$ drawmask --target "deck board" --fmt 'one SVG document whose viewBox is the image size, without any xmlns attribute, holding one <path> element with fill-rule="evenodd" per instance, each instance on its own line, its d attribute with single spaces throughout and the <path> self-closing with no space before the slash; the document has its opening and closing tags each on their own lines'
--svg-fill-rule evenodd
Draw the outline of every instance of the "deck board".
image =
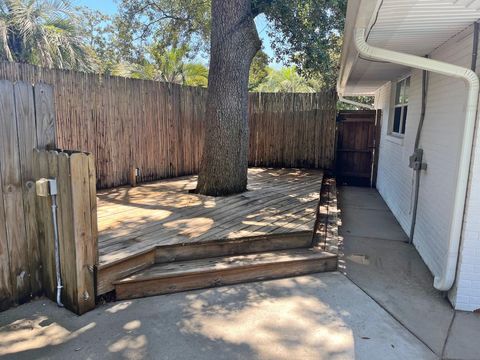
<svg viewBox="0 0 480 360">
<path fill-rule="evenodd" d="M 196 185 L 196 176 L 192 176 L 159 181 L 132 188 L 124 187 L 101 191 L 97 195 L 100 267 L 105 266 L 120 259 L 127 258 L 157 246 L 198 242 L 220 239 L 227 239 L 313 230 L 323 174 L 321 171 L 311 170 L 249 168 L 249 191 L 242 194 L 217 198 L 189 193 Z"/>
</svg>

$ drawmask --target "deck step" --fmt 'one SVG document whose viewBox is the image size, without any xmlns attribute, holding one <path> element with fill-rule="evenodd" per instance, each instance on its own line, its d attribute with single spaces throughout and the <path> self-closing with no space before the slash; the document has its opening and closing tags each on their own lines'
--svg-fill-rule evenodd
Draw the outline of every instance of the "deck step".
<svg viewBox="0 0 480 360">
<path fill-rule="evenodd" d="M 244 255 L 218 257 L 151 265 L 153 266 L 135 273 L 114 283 L 117 299 L 121 300 L 156 295 L 172 293 L 189 290 L 213 287 L 252 281 L 266 280 L 312 273 L 337 270 L 337 256 L 314 248 L 306 248 L 256 253 Z"/>
</svg>

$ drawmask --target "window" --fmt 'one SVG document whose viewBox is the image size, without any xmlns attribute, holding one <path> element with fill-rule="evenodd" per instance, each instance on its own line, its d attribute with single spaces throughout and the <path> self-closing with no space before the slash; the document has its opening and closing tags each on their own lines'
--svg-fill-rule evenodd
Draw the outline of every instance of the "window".
<svg viewBox="0 0 480 360">
<path fill-rule="evenodd" d="M 408 108 L 408 95 L 410 84 L 410 76 L 396 83 L 395 100 L 395 104 L 393 116 L 393 122 L 391 130 L 393 134 L 401 135 L 405 134 L 406 123 Z"/>
</svg>

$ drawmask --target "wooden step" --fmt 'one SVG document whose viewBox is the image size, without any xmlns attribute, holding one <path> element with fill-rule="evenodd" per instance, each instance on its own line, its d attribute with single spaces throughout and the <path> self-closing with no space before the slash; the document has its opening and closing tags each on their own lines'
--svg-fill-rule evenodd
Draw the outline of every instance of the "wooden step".
<svg viewBox="0 0 480 360">
<path fill-rule="evenodd" d="M 220 286 L 245 282 L 273 279 L 307 274 L 316 272 L 333 271 L 337 269 L 337 256 L 314 248 L 308 248 L 256 253 L 255 254 L 219 257 L 175 262 L 164 264 L 157 264 L 114 283 L 117 299 L 121 300 L 156 295 L 172 293 L 189 290 Z"/>
<path fill-rule="evenodd" d="M 211 257 L 219 257 L 248 254 L 271 251 L 284 250 L 298 248 L 306 248 L 312 245 L 313 231 L 303 231 L 281 234 L 275 234 L 233 239 L 220 239 L 191 243 L 184 243 L 158 246 L 141 253 L 123 258 L 123 259 L 107 265 L 100 265 L 98 272 L 97 294 L 101 295 L 114 290 L 114 282 L 147 268 L 154 264 L 163 263 L 170 263 L 174 261 L 184 261 L 200 259 Z"/>
</svg>

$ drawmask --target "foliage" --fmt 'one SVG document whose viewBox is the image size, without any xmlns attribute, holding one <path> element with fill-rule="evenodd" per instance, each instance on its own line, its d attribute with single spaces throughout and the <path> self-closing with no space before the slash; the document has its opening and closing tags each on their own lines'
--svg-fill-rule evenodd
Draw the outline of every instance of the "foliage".
<svg viewBox="0 0 480 360">
<path fill-rule="evenodd" d="M 269 60 L 268 56 L 263 50 L 259 50 L 253 59 L 250 69 L 249 78 L 249 90 L 251 91 L 257 88 L 264 82 L 265 82 L 269 74 L 268 70 L 268 66 Z"/>
<path fill-rule="evenodd" d="M 272 46 L 278 60 L 286 64 L 295 64 L 296 68 L 304 77 L 319 79 L 327 87 L 334 87 L 339 65 L 341 42 L 347 0 L 251 0 L 254 15 L 265 14 L 272 27 L 268 34 L 272 39 Z M 171 47 L 180 47 L 188 44 L 192 56 L 208 49 L 211 18 L 210 9 L 210 0 L 121 0 L 119 19 L 124 28 L 123 33 L 130 33 L 133 28 L 133 40 L 129 42 L 132 49 L 147 45 L 154 42 L 164 49 Z M 251 85 L 254 89 L 259 79 L 251 79 Z"/>
<path fill-rule="evenodd" d="M 81 21 L 79 25 L 81 34 L 84 42 L 93 52 L 97 71 L 101 73 L 109 73 L 114 66 L 120 61 L 116 56 L 116 47 L 114 43 L 116 42 L 116 37 L 114 34 L 114 28 L 112 24 L 112 18 L 98 11 L 83 7 L 77 9 L 80 15 Z"/>
<path fill-rule="evenodd" d="M 341 51 L 341 35 L 343 30 L 346 7 L 346 0 L 252 0 L 258 11 L 265 14 L 273 28 L 267 33 L 272 39 L 272 47 L 279 61 L 286 63 L 295 64 L 299 72 L 306 77 L 321 77 L 327 87 L 334 87 L 339 65 L 339 58 Z"/>
<path fill-rule="evenodd" d="M 187 63 L 184 67 L 184 73 L 185 80 L 184 85 L 207 87 L 208 83 L 208 69 L 205 65 L 198 63 Z"/>
<path fill-rule="evenodd" d="M 77 14 L 66 0 L 45 0 L 41 1 L 23 0 L 2 0 L 0 4 L 0 59 L 8 61 L 25 62 L 51 68 L 72 69 L 90 71 L 94 69 L 93 53 L 85 44 L 79 31 Z"/>
<path fill-rule="evenodd" d="M 150 46 L 154 43 L 161 49 L 188 47 L 189 51 L 193 54 L 207 50 L 210 33 L 210 0 L 119 0 L 119 13 L 116 24 L 119 30 L 119 36 L 123 38 L 125 45 L 130 47 L 132 52 Z"/>
<path fill-rule="evenodd" d="M 293 67 L 286 67 L 276 70 L 268 67 L 268 75 L 264 82 L 252 90 L 254 91 L 263 92 L 314 92 L 322 90 L 322 83 L 314 78 L 306 78 L 298 74 L 296 67 L 292 66 Z"/>
<path fill-rule="evenodd" d="M 41 66 L 84 70 L 145 79 L 153 79 L 205 87 L 208 82 L 208 68 L 202 64 L 191 62 L 195 57 L 208 52 L 210 33 L 210 0 L 119 0 L 119 11 L 117 15 L 110 16 L 85 8 L 72 9 L 67 0 L 0 0 L 0 59 L 33 63 Z M 252 62 L 249 78 L 249 89 L 267 91 L 318 91 L 321 87 L 334 87 L 339 61 L 346 0 L 251 0 L 254 14 L 264 13 L 271 27 L 269 33 L 277 61 L 296 66 L 278 70 L 268 69 L 269 58 L 264 51 L 259 51 Z"/>
<path fill-rule="evenodd" d="M 202 64 L 196 63 L 185 63 L 185 55 L 189 50 L 185 47 L 178 49 L 175 48 L 163 51 L 156 46 L 151 46 L 149 49 L 148 58 L 152 60 L 145 60 L 140 64 L 136 63 L 122 62 L 114 65 L 111 70 L 111 74 L 115 76 L 120 76 L 141 79 L 162 81 L 175 83 L 194 86 L 201 86 L 206 87 L 208 83 L 208 68 Z"/>
</svg>

